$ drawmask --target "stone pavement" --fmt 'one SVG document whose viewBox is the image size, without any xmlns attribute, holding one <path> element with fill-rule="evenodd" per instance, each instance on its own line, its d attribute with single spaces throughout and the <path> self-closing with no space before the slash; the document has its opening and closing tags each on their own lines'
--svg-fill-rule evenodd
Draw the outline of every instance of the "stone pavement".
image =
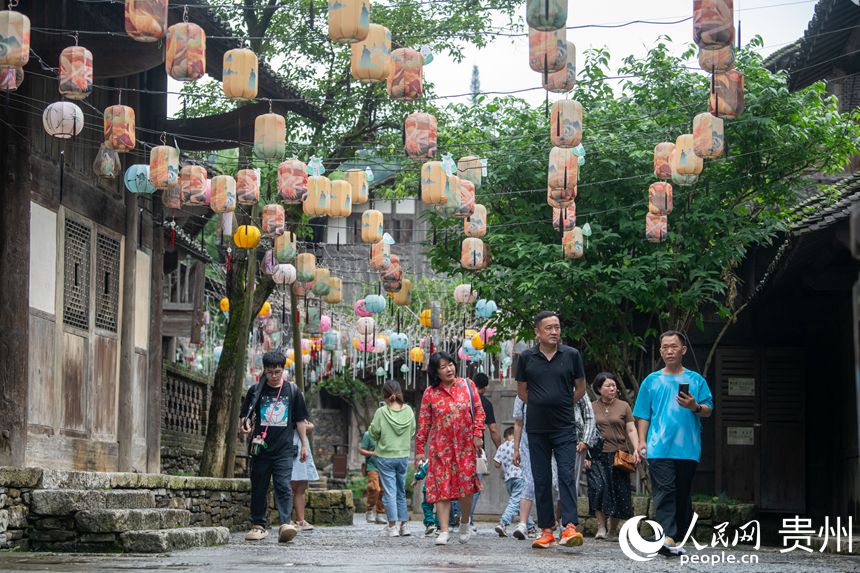
<svg viewBox="0 0 860 573">
<path fill-rule="evenodd" d="M 682 564 L 679 560 L 660 557 L 646 563 L 634 563 L 621 552 L 617 541 L 596 541 L 588 537 L 583 547 L 574 549 L 531 550 L 527 542 L 500 538 L 492 531 L 493 523 L 479 523 L 479 534 L 465 546 L 454 541 L 446 547 L 435 547 L 430 539 L 425 539 L 419 523 L 414 524 L 412 538 L 384 538 L 380 536 L 381 526 L 367 525 L 357 515 L 354 527 L 320 528 L 300 535 L 290 545 L 278 545 L 274 529 L 266 541 L 254 543 L 244 542 L 244 533 L 234 533 L 228 546 L 196 549 L 164 555 L 113 555 L 0 552 L 0 572 L 46 571 L 76 573 L 130 571 L 177 572 L 195 572 L 320 571 L 346 573 L 366 571 L 409 573 L 486 571 L 504 573 L 550 573 L 575 571 L 579 573 L 637 570 L 655 572 L 701 571 L 775 573 L 860 573 L 860 557 L 795 551 L 784 554 L 772 548 L 726 551 L 733 555 L 757 555 L 760 563 L 748 565 Z M 705 550 L 701 554 L 719 555 L 718 551 Z"/>
</svg>

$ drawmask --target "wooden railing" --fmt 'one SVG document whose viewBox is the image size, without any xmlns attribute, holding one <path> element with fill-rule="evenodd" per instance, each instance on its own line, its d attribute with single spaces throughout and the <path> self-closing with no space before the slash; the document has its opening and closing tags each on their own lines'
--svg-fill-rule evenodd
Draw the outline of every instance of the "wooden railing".
<svg viewBox="0 0 860 573">
<path fill-rule="evenodd" d="M 163 440 L 170 444 L 194 449 L 202 447 L 205 436 L 211 389 L 209 378 L 165 362 L 163 370 L 162 387 L 162 428 Z"/>
</svg>

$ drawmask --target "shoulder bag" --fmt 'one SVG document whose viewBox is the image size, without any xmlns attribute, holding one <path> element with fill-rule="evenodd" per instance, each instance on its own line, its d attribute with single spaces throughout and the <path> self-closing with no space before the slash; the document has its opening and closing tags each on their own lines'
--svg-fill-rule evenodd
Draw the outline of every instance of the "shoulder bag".
<svg viewBox="0 0 860 573">
<path fill-rule="evenodd" d="M 636 471 L 635 459 L 633 455 L 618 449 L 615 453 L 613 464 L 613 468 L 618 468 L 631 473 L 635 473 Z"/>
</svg>

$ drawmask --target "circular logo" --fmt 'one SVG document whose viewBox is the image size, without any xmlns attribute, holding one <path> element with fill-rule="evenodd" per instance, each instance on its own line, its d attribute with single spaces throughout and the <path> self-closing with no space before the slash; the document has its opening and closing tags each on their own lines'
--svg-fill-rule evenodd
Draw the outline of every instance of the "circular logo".
<svg viewBox="0 0 860 573">
<path fill-rule="evenodd" d="M 651 520 L 644 521 L 653 529 L 656 539 L 655 541 L 648 541 L 641 536 L 638 530 L 638 525 L 646 516 L 635 516 L 624 523 L 619 533 L 619 544 L 624 554 L 631 559 L 635 561 L 644 562 L 649 561 L 657 556 L 657 551 L 662 547 L 664 540 L 664 533 L 662 528 L 659 523 Z"/>
</svg>

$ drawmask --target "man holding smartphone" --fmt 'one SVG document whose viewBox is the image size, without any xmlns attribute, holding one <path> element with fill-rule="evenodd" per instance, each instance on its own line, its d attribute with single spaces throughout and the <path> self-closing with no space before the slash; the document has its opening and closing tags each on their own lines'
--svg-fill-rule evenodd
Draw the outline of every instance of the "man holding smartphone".
<svg viewBox="0 0 860 573">
<path fill-rule="evenodd" d="M 674 542 L 686 534 L 692 520 L 691 486 L 701 454 L 701 418 L 708 417 L 713 413 L 713 399 L 705 379 L 699 373 L 683 368 L 683 357 L 687 350 L 684 336 L 680 332 L 671 330 L 660 335 L 660 353 L 665 365 L 663 369 L 652 373 L 641 383 L 633 413 L 637 420 L 639 443 L 643 445 L 639 453 L 642 459 L 648 461 L 656 518 L 663 528 L 665 539 L 660 553 L 668 556 L 679 555 L 685 551 Z"/>
</svg>

